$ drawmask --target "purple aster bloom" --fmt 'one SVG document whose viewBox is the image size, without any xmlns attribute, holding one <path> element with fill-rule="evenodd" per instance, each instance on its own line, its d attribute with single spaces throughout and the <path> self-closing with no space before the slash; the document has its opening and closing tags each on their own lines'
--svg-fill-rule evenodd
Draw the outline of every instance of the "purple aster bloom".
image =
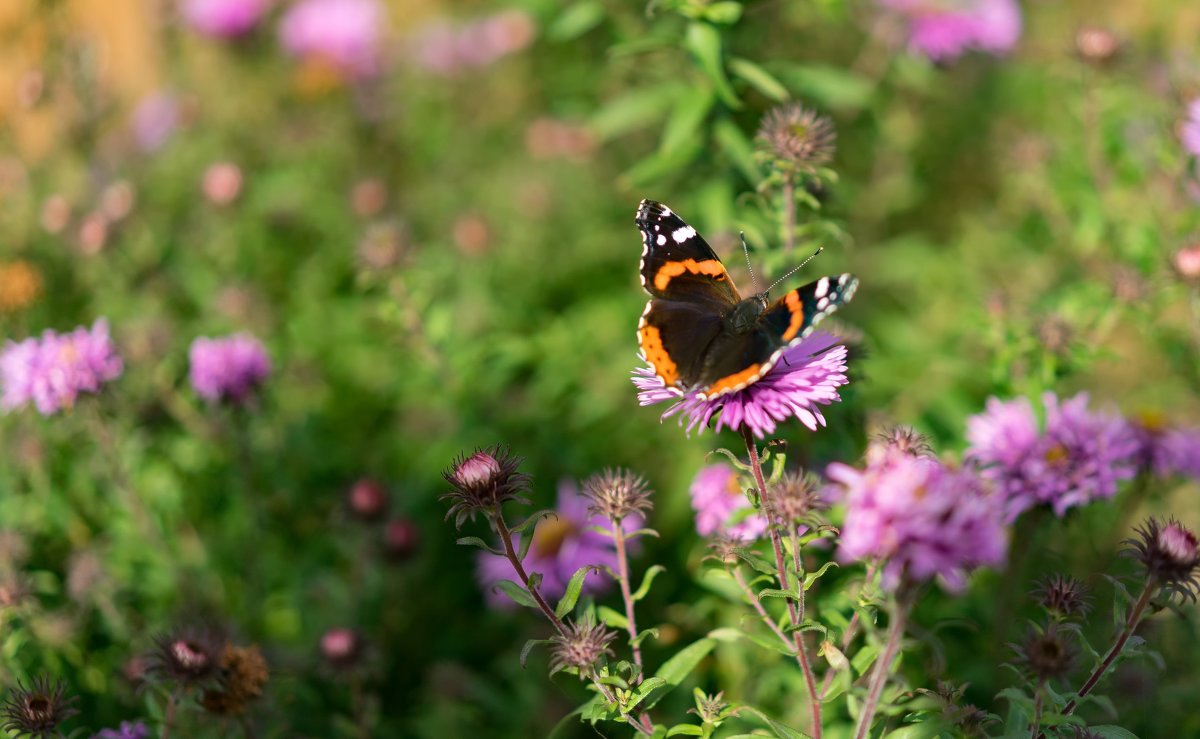
<svg viewBox="0 0 1200 739">
<path fill-rule="evenodd" d="M 1187 117 L 1180 127 L 1179 133 L 1181 141 L 1185 149 L 1193 156 L 1200 157 L 1200 98 L 1189 102 Z"/>
<path fill-rule="evenodd" d="M 190 381 L 197 394 L 211 402 L 228 401 L 234 403 L 244 402 L 271 373 L 271 365 L 268 355 L 260 342 L 250 334 L 240 333 L 229 337 L 213 338 L 200 337 L 194 340 L 189 351 L 190 365 Z"/>
<path fill-rule="evenodd" d="M 542 577 L 540 591 L 548 599 L 556 599 L 562 596 L 571 577 L 581 566 L 592 565 L 617 569 L 617 561 L 613 540 L 590 527 L 610 528 L 611 524 L 603 515 L 588 515 L 589 500 L 581 495 L 575 482 L 565 481 L 559 485 L 556 515 L 539 521 L 535 528 L 531 545 L 523 563 L 527 574 L 539 573 Z M 520 583 L 516 572 L 506 557 L 481 552 L 478 561 L 478 575 L 489 604 L 494 607 L 507 607 L 513 605 L 507 596 L 492 586 L 503 578 Z M 590 571 L 584 580 L 582 593 L 600 593 L 610 585 L 608 576 Z M 632 514 L 623 520 L 623 529 L 629 534 L 641 527 L 643 520 L 639 514 Z M 514 546 L 518 547 L 521 534 L 514 535 Z"/>
<path fill-rule="evenodd" d="M 965 456 L 981 465 L 983 477 L 996 484 L 1008 507 L 1008 520 L 1013 520 L 1026 510 L 1040 504 L 1049 504 L 1060 518 L 1071 507 L 1115 496 L 1120 481 L 1132 478 L 1136 472 L 1137 438 L 1130 426 L 1118 415 L 1091 411 L 1087 407 L 1088 397 L 1084 392 L 1061 403 L 1053 393 L 1043 395 L 1046 419 L 1044 431 L 1040 429 L 1032 404 L 1024 398 L 1004 402 L 994 398 L 988 400 L 986 412 L 969 418 L 966 437 L 971 444 Z"/>
<path fill-rule="evenodd" d="M 12 410 L 32 403 L 42 415 L 50 416 L 61 409 L 72 407 L 80 393 L 97 393 L 105 383 L 117 378 L 123 372 L 123 364 L 110 337 L 107 320 L 98 319 L 91 328 L 80 327 L 68 334 L 60 334 L 49 329 L 39 338 L 29 338 L 19 342 L 8 341 L 0 354 L 0 408 Z"/>
<path fill-rule="evenodd" d="M 1200 429 L 1168 427 L 1165 417 L 1158 413 L 1142 413 L 1132 421 L 1131 428 L 1139 445 L 1136 455 L 1138 469 L 1159 477 L 1169 477 L 1180 475 L 1200 480 Z"/>
<path fill-rule="evenodd" d="M 104 729 L 92 736 L 92 739 L 150 739 L 151 734 L 149 729 L 142 721 L 136 722 L 121 722 L 119 728 L 115 729 Z"/>
<path fill-rule="evenodd" d="M 973 49 L 999 55 L 1010 51 L 1016 44 L 1020 36 L 1022 22 L 1020 8 L 1016 0 L 879 0 L 879 4 L 903 15 L 909 24 L 909 47 L 935 61 L 950 61 Z"/>
<path fill-rule="evenodd" d="M 131 127 L 137 147 L 143 152 L 148 153 L 156 151 L 166 144 L 179 125 L 182 116 L 180 102 L 176 96 L 168 92 L 157 92 L 144 97 L 137 105 L 132 116 Z"/>
<path fill-rule="evenodd" d="M 743 491 L 736 471 L 727 464 L 714 464 L 701 469 L 691 484 L 690 491 L 692 506 L 696 513 L 696 527 L 699 534 L 706 536 L 720 533 L 738 541 L 747 542 L 755 540 L 767 531 L 768 521 L 762 514 L 753 512 L 753 507 Z"/>
<path fill-rule="evenodd" d="M 270 0 L 183 0 L 181 11 L 184 19 L 193 29 L 202 34 L 218 38 L 233 38 L 247 34 L 259 23 L 268 8 Z"/>
<path fill-rule="evenodd" d="M 977 476 L 968 469 L 950 469 L 932 457 L 915 457 L 881 445 L 870 446 L 864 471 L 839 463 L 829 465 L 827 476 L 844 487 L 845 521 L 841 529 L 838 557 L 843 561 L 877 558 L 884 560 L 883 586 L 894 590 L 903 580 L 921 581 L 937 576 L 948 590 L 959 591 L 965 586 L 967 572 L 978 566 L 997 566 L 1005 560 L 1007 545 L 1002 501 L 985 489 Z"/>
<path fill-rule="evenodd" d="M 737 430 L 746 425 L 759 439 L 774 432 L 778 423 L 793 415 L 813 432 L 826 423 L 819 406 L 841 400 L 836 389 L 848 383 L 846 372 L 847 349 L 831 334 L 817 331 L 786 351 L 765 376 L 742 390 L 703 401 L 695 391 L 682 394 L 666 386 L 650 367 L 634 369 L 633 383 L 638 389 L 639 403 L 644 406 L 670 400 L 676 401 L 661 415 L 662 420 L 680 413 L 680 424 L 687 418 L 687 433 L 699 426 L 702 433 L 716 414 L 716 432 L 725 427 Z"/>
<path fill-rule="evenodd" d="M 328 64 L 352 80 L 373 77 L 379 71 L 382 34 L 386 21 L 384 8 L 378 0 L 302 0 L 289 9 L 280 24 L 281 41 L 288 53 L 301 58 L 318 60 Z"/>
</svg>

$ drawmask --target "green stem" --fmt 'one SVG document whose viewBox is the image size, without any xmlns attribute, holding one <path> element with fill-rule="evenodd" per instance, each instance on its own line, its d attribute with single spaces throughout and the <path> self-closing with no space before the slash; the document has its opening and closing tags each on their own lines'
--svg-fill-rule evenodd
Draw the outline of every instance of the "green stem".
<svg viewBox="0 0 1200 739">
<path fill-rule="evenodd" d="M 868 692 L 855 734 L 855 739 L 865 739 L 868 734 L 887 680 L 891 673 L 891 666 L 895 659 L 907 622 L 912 600 L 908 587 L 902 582 L 897 595 L 885 645 L 884 650 L 876 662 L 870 679 Z"/>
</svg>

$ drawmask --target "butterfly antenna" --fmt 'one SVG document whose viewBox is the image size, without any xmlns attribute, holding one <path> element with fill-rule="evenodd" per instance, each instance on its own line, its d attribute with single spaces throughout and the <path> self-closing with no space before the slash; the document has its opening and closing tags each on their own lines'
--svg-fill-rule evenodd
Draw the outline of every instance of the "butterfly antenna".
<svg viewBox="0 0 1200 739">
<path fill-rule="evenodd" d="M 739 232 L 739 234 L 743 248 L 748 271 L 756 294 L 757 292 L 757 281 L 752 267 L 747 244 L 745 237 L 744 232 Z"/>
<path fill-rule="evenodd" d="M 799 265 L 794 268 L 773 283 L 767 290 L 768 293 L 776 286 L 801 269 L 810 261 L 818 255 L 823 252 L 824 248 L 822 245 L 811 255 L 807 258 Z"/>
</svg>

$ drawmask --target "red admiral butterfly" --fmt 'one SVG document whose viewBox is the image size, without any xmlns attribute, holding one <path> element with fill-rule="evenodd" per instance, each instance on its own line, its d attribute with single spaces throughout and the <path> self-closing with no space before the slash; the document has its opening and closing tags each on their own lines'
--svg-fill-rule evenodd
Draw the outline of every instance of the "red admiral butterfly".
<svg viewBox="0 0 1200 739">
<path fill-rule="evenodd" d="M 635 216 L 644 244 L 640 266 L 641 284 L 651 296 L 639 321 L 638 337 L 643 357 L 666 386 L 681 394 L 695 392 L 702 401 L 743 389 L 762 378 L 788 349 L 809 335 L 816 324 L 852 298 L 859 280 L 850 274 L 824 277 L 789 292 L 772 304 L 766 291 L 742 299 L 721 261 L 697 231 L 662 203 L 643 199 Z"/>
</svg>

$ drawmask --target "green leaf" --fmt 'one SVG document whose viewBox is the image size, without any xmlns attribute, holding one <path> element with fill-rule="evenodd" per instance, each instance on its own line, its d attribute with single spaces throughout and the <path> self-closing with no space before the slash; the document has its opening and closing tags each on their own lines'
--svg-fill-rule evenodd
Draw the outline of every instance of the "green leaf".
<svg viewBox="0 0 1200 739">
<path fill-rule="evenodd" d="M 709 632 L 707 636 L 721 641 L 728 642 L 745 639 L 765 649 L 791 657 L 796 654 L 790 646 L 785 646 L 773 633 L 770 637 L 731 627 L 724 627 Z"/>
<path fill-rule="evenodd" d="M 606 141 L 647 126 L 653 125 L 667 114 L 671 101 L 677 97 L 678 91 L 675 86 L 663 85 L 630 92 L 607 102 L 594 114 L 589 122 L 589 130 L 601 141 Z"/>
<path fill-rule="evenodd" d="M 525 667 L 529 655 L 534 647 L 540 644 L 552 644 L 554 640 L 546 639 L 528 639 L 520 652 L 520 664 L 523 669 Z"/>
<path fill-rule="evenodd" d="M 783 78 L 791 88 L 797 91 L 799 97 L 812 101 L 824 107 L 851 110 L 860 110 L 868 104 L 874 91 L 874 82 L 855 73 L 829 65 L 813 64 L 803 65 L 789 64 L 776 67 L 776 75 Z"/>
<path fill-rule="evenodd" d="M 504 592 L 511 600 L 520 605 L 532 608 L 538 608 L 538 605 L 529 592 L 515 582 L 506 579 L 496 582 L 492 587 L 493 591 L 498 589 Z"/>
<path fill-rule="evenodd" d="M 769 726 L 776 736 L 782 739 L 811 739 L 810 735 L 790 727 L 769 717 L 763 712 L 751 706 L 746 706 L 744 710 L 757 716 Z"/>
<path fill-rule="evenodd" d="M 1114 725 L 1100 725 L 1098 726 L 1089 726 L 1088 729 L 1092 732 L 1106 739 L 1139 739 L 1134 733 L 1122 727 Z"/>
<path fill-rule="evenodd" d="M 685 679 L 708 654 L 715 646 L 717 642 L 710 638 L 702 638 L 682 649 L 660 666 L 654 677 L 662 678 L 665 682 L 645 702 L 646 709 L 652 708 L 662 697 Z"/>
<path fill-rule="evenodd" d="M 951 729 L 952 725 L 942 720 L 935 719 L 905 726 L 886 734 L 886 739 L 932 739 Z"/>
<path fill-rule="evenodd" d="M 660 632 L 658 628 L 647 628 L 638 633 L 635 638 L 631 640 L 631 646 L 639 647 L 645 639 L 652 636 L 656 639 L 660 637 Z"/>
<path fill-rule="evenodd" d="M 799 595 L 795 590 L 771 589 L 765 589 L 758 592 L 757 596 L 759 600 L 766 598 L 782 598 L 794 600 L 799 600 Z"/>
<path fill-rule="evenodd" d="M 670 154 L 690 146 L 702 144 L 701 128 L 715 102 L 713 90 L 707 85 L 698 85 L 684 92 L 677 100 L 665 125 L 659 149 L 663 154 Z"/>
<path fill-rule="evenodd" d="M 589 2 L 585 1 L 569 5 L 548 27 L 546 31 L 546 38 L 552 41 L 565 41 L 577 38 L 598 25 L 603 20 L 605 13 L 602 3 L 594 1 Z"/>
<path fill-rule="evenodd" d="M 851 665 L 856 673 L 860 675 L 864 674 L 874 662 L 878 656 L 880 649 L 878 645 L 874 644 L 867 644 L 858 650 L 851 659 Z"/>
<path fill-rule="evenodd" d="M 734 121 L 724 118 L 714 124 L 713 133 L 715 140 L 725 154 L 730 157 L 731 161 L 750 182 L 755 183 L 760 182 L 763 176 L 754 155 L 754 147 Z"/>
<path fill-rule="evenodd" d="M 668 729 L 666 736 L 670 737 L 683 735 L 694 736 L 703 736 L 703 728 L 699 726 L 688 724 L 679 724 Z"/>
<path fill-rule="evenodd" d="M 592 571 L 599 571 L 599 568 L 593 565 L 585 565 L 575 571 L 568 583 L 566 591 L 556 606 L 555 615 L 561 618 L 571 612 L 578 600 L 586 575 Z"/>
<path fill-rule="evenodd" d="M 732 109 L 740 109 L 742 105 L 725 74 L 722 55 L 722 41 L 720 33 L 713 25 L 703 22 L 693 22 L 688 25 L 684 45 L 694 56 L 700 68 L 712 81 L 721 100 Z"/>
<path fill-rule="evenodd" d="M 630 711 L 642 702 L 656 689 L 667 685 L 667 681 L 663 678 L 655 676 L 645 679 L 639 686 L 632 699 L 623 706 L 626 711 Z"/>
<path fill-rule="evenodd" d="M 730 25 L 736 23 L 741 17 L 743 8 L 740 3 L 729 0 L 722 0 L 712 3 L 703 9 L 703 17 L 714 24 Z"/>
<path fill-rule="evenodd" d="M 734 57 L 729 60 L 728 65 L 730 72 L 744 81 L 767 97 L 778 102 L 786 102 L 790 96 L 788 90 L 773 76 L 760 66 L 746 59 Z"/>
<path fill-rule="evenodd" d="M 601 621 L 610 626 L 621 629 L 628 629 L 628 621 L 624 615 L 607 606 L 598 606 L 597 610 L 597 614 Z"/>
<path fill-rule="evenodd" d="M 811 588 L 813 584 L 824 575 L 829 568 L 838 566 L 835 561 L 828 561 L 816 571 L 805 575 L 804 584 L 804 590 L 807 591 Z"/>
<path fill-rule="evenodd" d="M 456 544 L 466 546 L 472 546 L 477 547 L 498 556 L 506 556 L 506 552 L 501 549 L 492 546 L 482 539 L 474 536 L 461 537 L 456 540 Z"/>
<path fill-rule="evenodd" d="M 654 578 L 659 574 L 666 571 L 666 568 L 660 565 L 653 565 L 647 570 L 639 587 L 632 595 L 632 600 L 636 602 L 642 600 L 648 593 Z"/>
</svg>

